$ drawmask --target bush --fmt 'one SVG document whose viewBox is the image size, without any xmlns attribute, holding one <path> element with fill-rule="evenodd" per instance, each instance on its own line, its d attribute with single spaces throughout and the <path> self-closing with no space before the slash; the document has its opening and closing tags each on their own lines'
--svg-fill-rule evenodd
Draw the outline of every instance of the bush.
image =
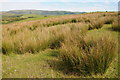
<svg viewBox="0 0 120 80">
<path fill-rule="evenodd" d="M 85 36 L 78 34 L 76 34 L 72 33 L 70 37 L 69 35 L 67 39 L 66 37 L 66 39 L 62 44 L 61 51 L 60 49 L 61 54 L 60 59 L 64 62 L 67 67 L 68 65 L 68 69 L 73 71 L 74 73 L 74 71 L 82 74 L 94 74 L 101 73 L 101 74 L 105 72 L 109 66 L 113 59 L 115 55 L 116 44 L 115 40 L 113 40 L 110 36 L 106 34 L 97 36 L 96 37 L 90 36 L 83 37 Z"/>
</svg>

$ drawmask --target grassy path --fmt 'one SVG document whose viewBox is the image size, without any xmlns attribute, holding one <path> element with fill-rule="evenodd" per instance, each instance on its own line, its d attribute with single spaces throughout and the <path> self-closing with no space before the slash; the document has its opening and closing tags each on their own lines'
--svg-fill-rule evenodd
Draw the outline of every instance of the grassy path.
<svg viewBox="0 0 120 80">
<path fill-rule="evenodd" d="M 47 49 L 49 50 L 46 50 L 38 54 L 31 54 L 27 53 L 23 55 L 13 54 L 8 55 L 10 56 L 6 55 L 3 55 L 2 59 L 3 65 L 3 78 L 59 78 L 64 77 L 69 78 L 73 77 L 71 78 L 82 77 L 80 76 L 76 76 L 72 74 L 67 74 L 65 66 L 61 64 L 59 58 L 58 59 L 59 53 L 59 51 L 57 50 L 53 50 Z M 92 77 L 98 78 L 109 77 L 113 77 L 111 78 L 117 77 L 117 57 L 119 56 L 116 56 L 116 58 L 113 62 L 110 67 L 104 75 L 95 75 L 95 76 L 93 75 Z M 106 34 L 104 33 L 108 31 L 112 34 L 113 37 L 117 39 L 118 37 L 118 32 L 110 30 L 111 26 L 112 25 L 104 25 L 104 27 L 98 30 L 92 30 L 87 33 L 91 35 L 98 34 L 98 35 L 102 33 Z M 87 77 L 91 77 L 92 76 L 87 76 Z"/>
</svg>

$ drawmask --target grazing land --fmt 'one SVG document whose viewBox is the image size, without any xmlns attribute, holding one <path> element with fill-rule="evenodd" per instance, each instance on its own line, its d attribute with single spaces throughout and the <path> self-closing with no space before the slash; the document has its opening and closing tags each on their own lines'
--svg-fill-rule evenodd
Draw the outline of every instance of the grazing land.
<svg viewBox="0 0 120 80">
<path fill-rule="evenodd" d="M 76 12 L 62 11 L 51 11 L 37 10 L 12 10 L 10 11 L 4 12 L 0 12 L 0 16 L 2 16 L 2 24 L 6 24 L 16 22 L 22 22 L 26 21 L 37 20 L 44 19 L 56 16 L 64 15 L 77 14 L 81 14 L 86 12 Z"/>
<path fill-rule="evenodd" d="M 20 20 L 20 23 L 16 22 L 5 24 L 4 23 L 2 27 L 3 29 L 2 39 L 3 37 L 2 44 L 2 49 L 3 57 L 2 55 L 3 71 L 3 78 L 118 78 L 118 35 L 120 31 L 120 26 L 118 26 L 118 16 L 117 12 L 93 12 L 95 13 L 91 13 L 77 14 L 71 15 L 51 16 L 47 16 L 32 14 L 25 14 L 20 17 L 24 18 L 28 18 L 24 20 Z M 33 19 L 34 18 L 28 19 L 32 16 L 33 17 L 38 17 Z"/>
</svg>

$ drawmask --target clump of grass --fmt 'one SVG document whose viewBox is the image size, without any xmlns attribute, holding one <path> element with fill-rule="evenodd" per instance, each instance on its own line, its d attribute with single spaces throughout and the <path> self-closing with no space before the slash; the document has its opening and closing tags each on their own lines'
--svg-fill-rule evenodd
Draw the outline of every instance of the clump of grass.
<svg viewBox="0 0 120 80">
<path fill-rule="evenodd" d="M 13 45 L 12 41 L 5 38 L 3 39 L 4 41 L 2 43 L 2 51 L 4 54 L 8 54 L 12 53 L 14 49 L 14 45 Z"/>
<path fill-rule="evenodd" d="M 38 26 L 39 25 L 34 24 L 30 27 L 29 28 L 31 31 L 35 30 Z"/>
<path fill-rule="evenodd" d="M 95 18 L 92 18 L 90 21 L 89 30 L 93 29 L 97 29 L 101 28 L 104 24 L 112 24 L 115 18 L 116 17 L 109 16 L 105 16 L 107 17 L 100 17 L 99 19 Z"/>
<path fill-rule="evenodd" d="M 98 35 L 94 37 L 95 36 L 86 36 L 80 35 L 78 32 L 77 34 L 71 33 L 71 35 L 66 38 L 66 39 L 62 44 L 61 51 L 60 49 L 61 55 L 60 59 L 67 65 L 65 66 L 68 66 L 69 71 L 78 72 L 78 74 L 95 74 L 99 73 L 103 74 L 107 69 L 114 58 L 115 54 L 116 44 L 115 40 L 113 40 L 109 34 L 104 34 Z"/>
<path fill-rule="evenodd" d="M 120 21 L 116 20 L 112 23 L 112 29 L 116 31 L 120 31 L 120 27 L 119 22 Z"/>
<path fill-rule="evenodd" d="M 103 23 L 98 21 L 93 21 L 89 26 L 89 30 L 94 29 L 98 29 L 102 27 L 103 25 Z"/>
<path fill-rule="evenodd" d="M 104 18 L 104 23 L 107 24 L 112 24 L 114 20 L 114 17 L 110 16 Z"/>
<path fill-rule="evenodd" d="M 93 29 L 97 29 L 101 28 L 104 24 L 104 22 L 102 18 L 96 19 L 95 17 L 93 20 L 92 18 L 89 26 L 89 30 Z"/>
<path fill-rule="evenodd" d="M 115 20 L 113 18 L 109 18 L 109 16 L 105 22 L 105 24 L 113 24 L 111 23 Z"/>
<path fill-rule="evenodd" d="M 49 46 L 48 44 L 49 48 L 53 49 L 57 49 L 61 47 L 61 43 L 63 40 L 64 36 L 62 34 L 54 33 L 53 33 L 50 38 L 49 42 Z"/>
</svg>

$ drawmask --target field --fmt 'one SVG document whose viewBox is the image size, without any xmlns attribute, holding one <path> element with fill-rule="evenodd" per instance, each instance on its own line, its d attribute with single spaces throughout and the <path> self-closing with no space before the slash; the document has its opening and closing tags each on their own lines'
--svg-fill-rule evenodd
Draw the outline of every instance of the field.
<svg viewBox="0 0 120 80">
<path fill-rule="evenodd" d="M 72 15 L 52 16 L 46 18 L 45 16 L 41 17 L 39 17 L 36 15 L 38 18 L 33 19 L 23 20 L 18 23 L 19 22 L 15 22 L 8 24 L 3 24 L 2 28 L 3 32 L 2 37 L 2 62 L 3 68 L 2 72 L 3 74 L 3 78 L 118 78 L 118 36 L 120 29 L 117 22 L 118 16 L 117 12 L 95 12 L 93 13 L 88 13 Z M 25 14 L 24 17 L 28 17 L 32 15 Z"/>
<path fill-rule="evenodd" d="M 14 23 L 19 22 L 21 22 L 35 20 L 46 19 L 47 18 L 59 16 L 64 15 L 77 14 L 81 14 L 86 12 L 77 12 L 63 11 L 52 11 L 38 10 L 12 10 L 10 11 L 4 12 L 0 12 L 0 17 L 1 15 L 2 19 L 1 23 L 4 24 L 12 23 L 16 22 Z"/>
<path fill-rule="evenodd" d="M 22 22 L 34 20 L 47 19 L 45 18 L 55 17 L 52 15 L 47 15 L 49 16 L 35 14 L 21 14 L 23 15 L 19 14 L 9 14 L 11 13 L 7 14 L 9 13 L 2 15 L 2 22 L 0 23 L 5 24 L 13 23 Z"/>
</svg>

